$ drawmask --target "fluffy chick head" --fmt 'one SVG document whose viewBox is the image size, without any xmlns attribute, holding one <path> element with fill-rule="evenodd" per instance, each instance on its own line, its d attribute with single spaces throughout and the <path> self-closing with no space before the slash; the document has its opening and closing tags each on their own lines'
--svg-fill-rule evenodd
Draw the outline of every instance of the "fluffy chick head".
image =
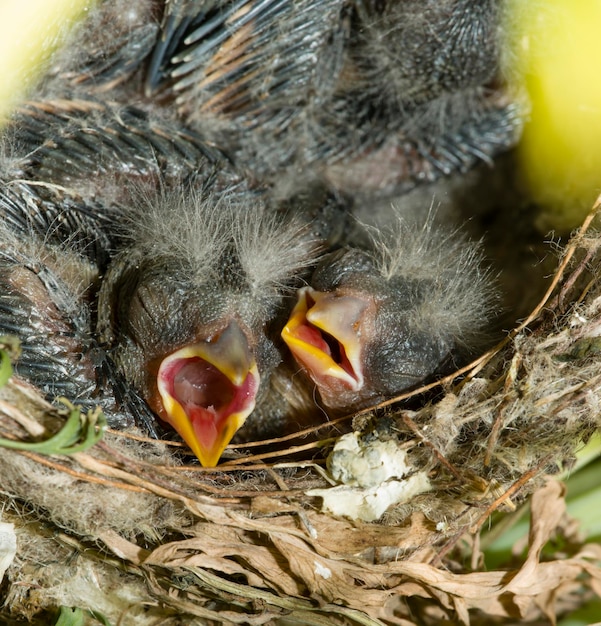
<svg viewBox="0 0 601 626">
<path fill-rule="evenodd" d="M 300 366 L 315 384 L 325 405 L 331 409 L 341 411 L 358 409 L 395 396 L 456 365 L 467 352 L 481 345 L 483 330 L 490 317 L 494 300 L 491 276 L 481 268 L 481 256 L 477 246 L 456 233 L 450 235 L 434 229 L 430 220 L 421 228 L 408 225 L 399 218 L 394 227 L 382 232 L 370 228 L 371 245 L 368 249 L 345 248 L 324 257 L 317 266 L 308 287 L 300 289 L 297 303 L 281 335 Z"/>
<path fill-rule="evenodd" d="M 260 201 L 246 194 L 207 195 L 197 191 L 188 193 L 163 191 L 155 198 L 148 198 L 129 212 L 130 247 L 116 258 L 105 279 L 99 300 L 99 321 L 101 338 L 113 348 L 115 360 L 125 376 L 143 396 L 154 411 L 175 428 L 205 466 L 215 466 L 226 445 L 251 413 L 260 395 L 261 382 L 279 362 L 279 356 L 267 333 L 267 324 L 277 313 L 285 293 L 311 261 L 314 247 L 310 237 L 298 222 L 283 219 L 269 212 Z"/>
</svg>

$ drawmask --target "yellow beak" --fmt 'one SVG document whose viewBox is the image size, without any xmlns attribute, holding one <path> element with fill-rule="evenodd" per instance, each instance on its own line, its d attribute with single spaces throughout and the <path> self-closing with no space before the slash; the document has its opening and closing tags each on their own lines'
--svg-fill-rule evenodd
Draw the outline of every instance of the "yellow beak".
<svg viewBox="0 0 601 626">
<path fill-rule="evenodd" d="M 218 336 L 208 341 L 186 346 L 165 358 L 159 368 L 157 380 L 158 390 L 167 415 L 166 419 L 181 436 L 205 467 L 215 466 L 227 445 L 255 407 L 255 400 L 260 380 L 255 360 L 248 346 L 247 339 L 237 323 L 231 322 Z"/>
<path fill-rule="evenodd" d="M 352 296 L 316 291 L 309 287 L 299 290 L 298 300 L 283 331 L 281 336 L 296 359 L 318 385 L 326 383 L 328 378 L 333 378 L 342 382 L 347 388 L 356 391 L 362 388 L 364 382 L 361 363 L 361 320 L 367 305 L 365 301 Z"/>
</svg>

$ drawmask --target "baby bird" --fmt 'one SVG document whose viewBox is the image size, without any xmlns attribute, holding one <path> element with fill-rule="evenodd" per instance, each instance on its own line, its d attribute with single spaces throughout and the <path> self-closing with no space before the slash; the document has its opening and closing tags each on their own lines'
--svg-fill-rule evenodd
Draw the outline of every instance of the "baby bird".
<svg viewBox="0 0 601 626">
<path fill-rule="evenodd" d="M 101 405 L 111 426 L 123 429 L 140 424 L 151 434 L 157 434 L 156 416 L 171 424 L 206 467 L 216 465 L 223 450 L 244 423 L 243 440 L 286 432 L 289 413 L 277 383 L 269 379 L 281 360 L 270 323 L 285 310 L 285 299 L 315 260 L 316 243 L 310 230 L 300 221 L 267 209 L 260 199 L 243 188 L 220 193 L 210 183 L 194 188 L 129 190 L 135 203 L 107 213 L 118 220 L 120 251 L 109 258 L 107 272 L 102 278 L 95 253 L 76 234 L 84 222 L 65 203 L 64 189 L 58 207 L 35 195 L 37 181 L 11 181 L 0 188 L 0 333 L 20 336 L 23 350 L 15 372 L 33 383 L 52 399 L 62 395 L 85 406 Z M 62 237 L 69 224 L 75 225 L 71 236 Z M 103 233 L 103 225 L 87 223 Z M 301 409 L 309 414 L 313 406 Z"/>
<path fill-rule="evenodd" d="M 466 355 L 480 345 L 481 336 L 490 319 L 494 301 L 491 276 L 482 269 L 478 247 L 454 233 L 450 235 L 434 229 L 431 219 L 421 228 L 409 226 L 399 217 L 396 225 L 382 232 L 371 229 L 371 246 L 367 249 L 345 248 L 325 256 L 318 264 L 308 286 L 299 290 L 297 302 L 282 332 L 282 337 L 302 370 L 313 381 L 326 407 L 336 413 L 360 409 L 393 397 L 457 366 Z"/>
<path fill-rule="evenodd" d="M 260 200 L 246 193 L 211 194 L 191 187 L 183 192 L 164 190 L 155 197 L 142 199 L 130 209 L 128 230 L 129 246 L 114 260 L 101 285 L 98 309 L 98 335 L 122 374 L 156 414 L 174 427 L 205 466 L 215 466 L 226 446 L 265 396 L 270 374 L 282 359 L 269 335 L 269 322 L 278 314 L 288 289 L 297 284 L 306 267 L 314 261 L 315 242 L 300 222 L 268 211 Z M 273 431 L 278 425 L 254 423 L 253 432 Z"/>
<path fill-rule="evenodd" d="M 136 115 L 175 126 L 173 136 L 181 145 L 182 126 L 227 157 L 252 182 L 292 194 L 313 184 L 324 185 L 332 192 L 355 197 L 391 196 L 492 159 L 518 142 L 526 107 L 509 82 L 501 61 L 506 55 L 505 0 L 406 0 L 234 0 L 141 0 L 133 6 L 124 0 L 104 0 L 89 8 L 88 17 L 65 40 L 65 45 L 54 56 L 35 97 L 49 101 L 87 101 L 88 116 L 96 116 L 90 100 L 122 108 L 125 124 L 139 125 Z M 170 134 L 156 138 L 159 161 Z M 89 137 L 91 147 L 99 137 Z M 120 139 L 109 134 L 103 140 Z"/>
</svg>

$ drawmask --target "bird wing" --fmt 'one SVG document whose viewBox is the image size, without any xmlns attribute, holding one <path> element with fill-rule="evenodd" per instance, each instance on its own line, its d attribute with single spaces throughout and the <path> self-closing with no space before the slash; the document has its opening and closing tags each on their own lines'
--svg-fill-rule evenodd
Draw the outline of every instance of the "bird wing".
<svg viewBox="0 0 601 626">
<path fill-rule="evenodd" d="M 60 99 L 33 101 L 28 102 L 18 109 L 7 132 L 22 153 L 27 155 L 23 167 L 26 176 L 49 181 L 61 181 L 88 180 L 95 175 L 110 173 L 133 180 L 157 175 L 182 177 L 206 166 L 226 159 L 222 153 L 208 144 L 198 133 L 177 122 L 172 122 L 136 107 L 92 99 L 70 99 L 66 97 Z"/>
<path fill-rule="evenodd" d="M 208 111 L 241 116 L 252 126 L 265 123 L 269 120 L 263 113 L 273 114 L 277 108 L 290 108 L 307 100 L 309 94 L 327 91 L 327 74 L 334 79 L 336 72 L 323 73 L 325 64 L 336 65 L 341 43 L 339 17 L 343 4 L 340 0 L 303 0 L 293 3 L 282 0 L 238 0 L 234 2 L 214 2 L 209 9 L 206 2 L 183 0 L 168 3 L 164 17 L 162 28 L 147 81 L 147 88 L 156 85 L 161 77 L 156 70 L 161 67 L 173 84 L 172 89 L 178 96 L 179 110 L 186 110 L 188 115 L 196 118 Z"/>
<path fill-rule="evenodd" d="M 95 389 L 94 367 L 90 360 L 82 356 L 91 349 L 90 317 L 85 305 L 87 293 L 97 276 L 94 266 L 77 253 L 46 244 L 36 236 L 17 235 L 3 223 L 0 232 L 0 333 L 19 336 L 22 344 L 22 355 L 15 369 L 17 373 L 38 386 L 49 396 L 67 396 L 72 399 L 87 399 L 92 396 Z"/>
</svg>

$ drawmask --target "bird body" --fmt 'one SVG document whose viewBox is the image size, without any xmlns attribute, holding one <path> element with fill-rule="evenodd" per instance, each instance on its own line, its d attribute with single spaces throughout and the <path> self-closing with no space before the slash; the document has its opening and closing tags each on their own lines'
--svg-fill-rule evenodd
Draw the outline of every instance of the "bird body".
<svg viewBox="0 0 601 626">
<path fill-rule="evenodd" d="M 297 2 L 242 0 L 233 3 L 178 0 L 167 4 L 145 79 L 146 95 L 161 95 L 176 106 L 181 118 L 223 147 L 235 163 L 243 163 L 259 179 L 274 181 L 302 171 L 304 180 L 318 179 L 342 193 L 389 195 L 489 160 L 516 143 L 522 128 L 523 105 L 504 83 L 499 61 L 504 38 L 503 1 L 446 0 L 442 2 L 346 2 L 342 0 L 304 0 Z"/>
<path fill-rule="evenodd" d="M 506 37 L 503 0 L 462 0 L 391 2 L 332 0 L 235 0 L 173 0 L 162 3 L 143 2 L 126 9 L 123 2 L 100 2 L 58 53 L 41 91 L 45 98 L 72 92 L 71 99 L 89 95 L 126 104 L 184 123 L 221 149 L 235 165 L 261 184 L 299 186 L 320 183 L 340 193 L 364 196 L 394 194 L 492 159 L 518 142 L 526 106 L 522 98 L 508 83 L 501 61 Z"/>
<path fill-rule="evenodd" d="M 16 369 L 17 373 L 29 379 L 46 393 L 53 396 L 67 396 L 79 400 L 87 400 L 95 393 L 94 365 L 89 355 L 91 350 L 90 319 L 86 307 L 80 304 L 86 300 L 87 292 L 98 277 L 94 267 L 89 261 L 76 253 L 46 245 L 38 238 L 12 232 L 3 224 L 0 233 L 0 334 L 13 334 L 22 337 L 22 355 Z"/>
<path fill-rule="evenodd" d="M 6 187 L 0 202 L 5 223 L 22 237 L 42 240 L 41 250 L 52 247 L 64 262 L 70 254 L 80 254 L 103 279 L 91 285 L 88 300 L 71 295 L 73 309 L 87 311 L 87 323 L 79 334 L 93 349 L 75 344 L 68 358 L 77 359 L 78 352 L 93 354 L 96 361 L 87 370 L 87 395 L 102 396 L 99 386 L 113 396 L 113 404 L 104 402 L 111 425 L 122 426 L 136 422 L 148 426 L 152 412 L 175 426 L 204 464 L 215 465 L 223 449 L 250 414 L 263 391 L 261 384 L 281 358 L 267 334 L 269 320 L 278 313 L 288 290 L 301 279 L 304 267 L 314 259 L 315 236 L 301 219 L 287 219 L 284 212 L 266 206 L 261 190 L 253 191 L 217 151 L 206 145 L 195 132 L 161 120 L 150 121 L 146 113 L 118 105 L 82 99 L 31 101 L 18 112 L 4 140 L 13 142 L 16 153 L 5 169 Z M 33 311 L 52 295 L 50 291 L 30 304 Z M 195 415 L 207 428 L 195 429 L 188 416 Z M 275 432 L 257 422 L 252 432 Z M 36 366 L 44 367 L 44 354 L 37 352 Z M 59 337 L 48 329 L 49 347 Z M 61 313 L 67 326 L 72 322 L 68 310 Z M 18 330 L 26 336 L 31 330 L 25 322 Z M 0 327 L 10 330 L 9 312 Z M 93 309 L 99 325 L 90 327 Z M 51 396 L 53 390 L 34 378 Z M 219 422 L 219 432 L 209 434 Z"/>
</svg>

